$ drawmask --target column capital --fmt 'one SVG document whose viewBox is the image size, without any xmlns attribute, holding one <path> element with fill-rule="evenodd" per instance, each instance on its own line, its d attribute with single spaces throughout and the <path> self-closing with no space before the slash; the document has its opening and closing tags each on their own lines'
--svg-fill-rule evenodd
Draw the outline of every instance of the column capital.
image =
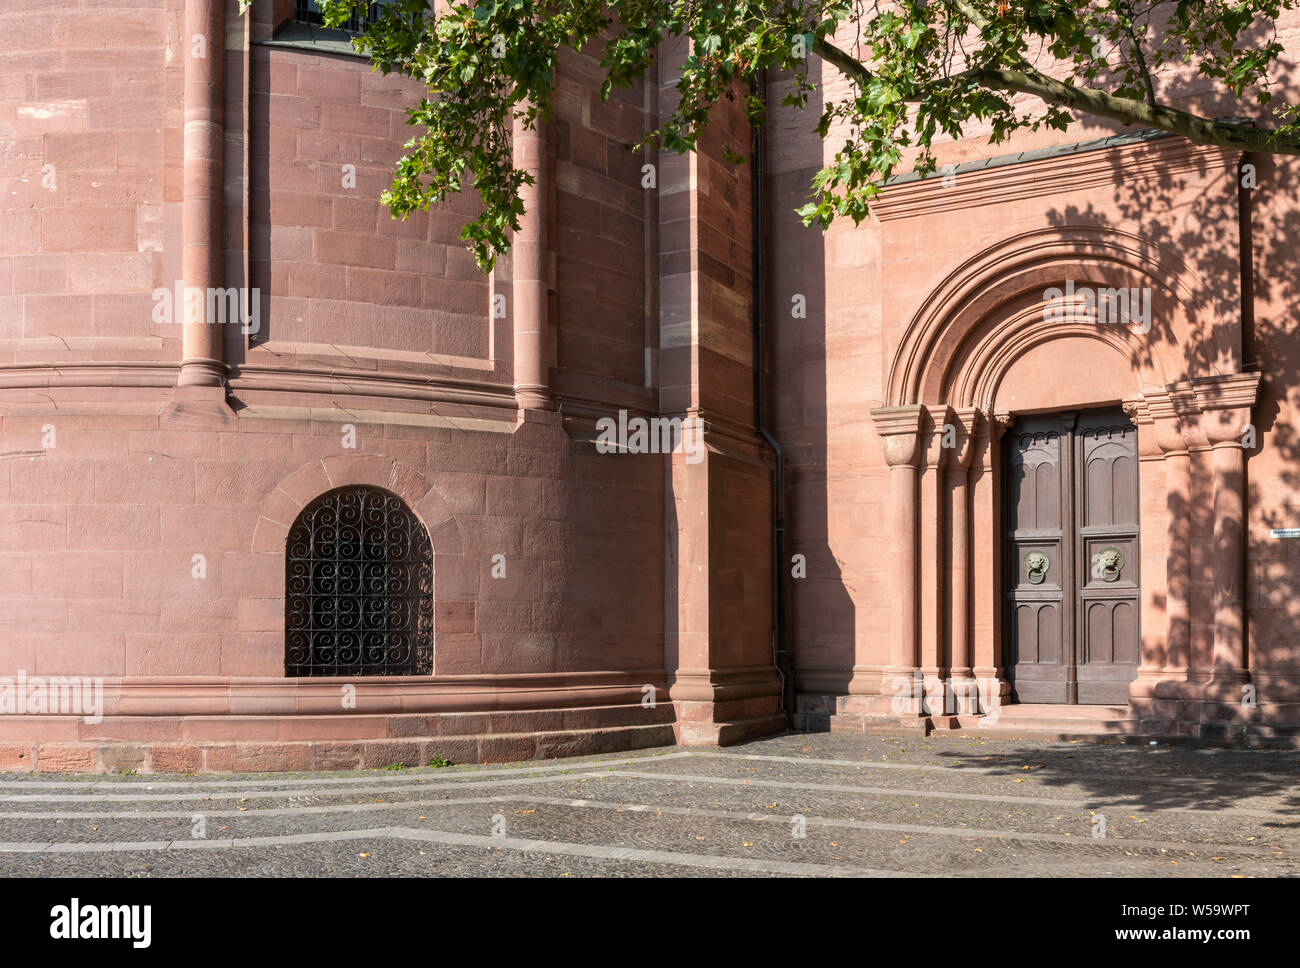
<svg viewBox="0 0 1300 968">
<path fill-rule="evenodd" d="M 1187 455 L 1189 449 L 1188 430 L 1187 425 L 1189 418 L 1186 414 L 1196 411 L 1194 396 L 1188 390 L 1179 395 L 1167 388 L 1151 388 L 1143 394 L 1144 408 L 1152 422 L 1155 440 L 1165 457 Z"/>
<path fill-rule="evenodd" d="M 1148 403 L 1144 395 L 1138 395 L 1121 400 L 1121 407 L 1124 412 L 1135 425 L 1149 423 L 1153 420 Z"/>
<path fill-rule="evenodd" d="M 1189 430 L 1183 425 L 1187 422 L 1182 418 L 1177 416 L 1169 416 L 1155 419 L 1153 425 L 1155 441 L 1163 455 L 1167 458 L 1173 456 L 1187 456 L 1189 452 Z"/>
<path fill-rule="evenodd" d="M 1198 378 L 1144 391 L 1139 408 L 1147 413 L 1155 424 L 1158 442 L 1166 455 L 1179 455 L 1190 449 L 1203 449 L 1209 446 L 1240 446 L 1249 423 L 1261 380 L 1259 371 Z M 1174 437 L 1175 430 L 1181 441 Z"/>
<path fill-rule="evenodd" d="M 918 404 L 901 406 L 873 408 L 870 412 L 877 433 L 881 438 L 885 458 L 890 467 L 905 465 L 917 465 L 920 435 L 927 409 Z"/>
<path fill-rule="evenodd" d="M 1163 440 L 1159 432 L 1148 401 L 1144 395 L 1139 394 L 1121 401 L 1121 407 L 1139 432 L 1137 442 L 1139 457 L 1158 459 L 1163 458 L 1167 451 L 1166 444 L 1173 442 Z M 1180 435 L 1177 443 L 1182 444 Z"/>
<path fill-rule="evenodd" d="M 970 465 L 981 469 L 986 473 L 992 469 L 992 461 L 998 443 L 1013 419 L 1009 414 L 996 414 L 990 410 L 979 408 L 960 408 L 958 414 L 969 415 L 972 443 Z"/>
<path fill-rule="evenodd" d="M 1253 407 L 1257 399 L 1261 373 L 1253 372 L 1213 377 L 1190 381 L 1190 386 L 1200 410 L 1199 428 L 1213 447 L 1228 446 L 1241 447 L 1246 430 L 1252 419 Z"/>
</svg>

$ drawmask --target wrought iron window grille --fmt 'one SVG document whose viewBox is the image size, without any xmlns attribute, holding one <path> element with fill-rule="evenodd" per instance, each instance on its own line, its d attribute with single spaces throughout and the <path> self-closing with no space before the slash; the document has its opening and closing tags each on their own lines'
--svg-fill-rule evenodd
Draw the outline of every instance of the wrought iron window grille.
<svg viewBox="0 0 1300 968">
<path fill-rule="evenodd" d="M 374 487 L 350 486 L 326 492 L 301 511 L 286 539 L 286 675 L 290 677 L 321 676 L 425 675 L 432 673 L 433 637 L 433 591 L 432 548 L 424 527 L 398 497 Z"/>
</svg>

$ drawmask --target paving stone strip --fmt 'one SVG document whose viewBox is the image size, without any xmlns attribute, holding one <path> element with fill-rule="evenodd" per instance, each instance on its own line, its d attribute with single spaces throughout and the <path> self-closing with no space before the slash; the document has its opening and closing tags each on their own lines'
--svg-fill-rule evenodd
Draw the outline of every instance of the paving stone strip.
<svg viewBox="0 0 1300 968">
<path fill-rule="evenodd" d="M 16 779 L 0 780 L 0 788 L 74 789 L 103 788 L 139 789 L 142 785 L 163 788 L 196 789 L 236 787 L 240 788 L 318 786 L 344 786 L 368 783 L 410 783 L 414 781 L 444 781 L 454 779 L 526 774 L 567 773 L 576 769 L 608 764 L 629 764 L 690 757 L 697 755 L 692 751 L 676 751 L 636 757 L 614 756 L 606 760 L 586 758 L 543 764 L 528 761 L 496 769 L 483 769 L 477 766 L 447 767 L 422 774 L 419 767 L 400 770 L 388 775 L 374 770 L 342 776 L 301 776 L 286 774 L 284 778 L 212 780 L 192 777 L 176 777 L 166 774 L 150 774 L 131 780 L 88 779 L 84 778 L 60 780 Z M 45 774 L 27 774 L 27 776 L 41 776 Z"/>
<path fill-rule="evenodd" d="M 826 767 L 850 767 L 858 769 L 868 769 L 996 776 L 1013 775 L 1016 767 L 981 767 L 962 765 L 938 765 L 857 760 L 808 758 L 799 757 L 706 752 L 691 753 L 694 758 L 706 759 L 711 758 L 747 761 L 786 763 L 800 765 L 813 764 Z M 1195 777 L 1175 776 L 1149 772 L 1129 775 L 1082 770 L 1077 772 L 1081 775 L 1105 776 L 1109 781 L 1116 782 L 1165 785 L 1169 784 L 1198 785 L 1203 781 Z"/>
<path fill-rule="evenodd" d="M 527 796 L 514 797 L 481 797 L 422 802 L 354 804 L 350 805 L 260 809 L 252 813 L 235 811 L 204 811 L 204 817 L 253 819 L 275 816 L 305 816 L 329 814 L 427 810 L 465 805 L 542 804 L 565 807 L 635 813 L 650 813 L 686 817 L 704 817 L 744 822 L 769 823 L 789 827 L 791 815 L 746 813 L 705 808 Z M 951 827 L 889 823 L 800 815 L 807 826 L 835 829 L 849 829 L 959 837 L 968 839 L 1029 840 L 1078 846 L 1081 838 L 1063 835 L 1004 829 Z M 1188 851 L 1192 846 L 1203 852 L 1276 857 L 1277 848 L 1201 842 L 1157 840 L 1129 837 L 1113 837 L 1106 843 L 1081 843 L 1094 848 L 1153 849 Z M 163 818 L 190 821 L 194 814 L 190 811 L 158 811 L 152 812 L 57 814 L 0 814 L 0 818 L 128 820 Z M 37 843 L 25 844 L 0 844 L 0 852 L 28 852 L 39 849 Z"/>
<path fill-rule="evenodd" d="M 0 874 L 313 876 L 525 875 L 819 877 L 943 876 L 1300 875 L 1300 855 L 1292 857 L 1300 785 L 1295 758 L 1092 749 L 1080 754 L 1041 742 L 928 739 L 927 744 L 834 734 L 778 736 L 724 751 L 675 749 L 512 765 L 277 777 L 263 774 L 206 779 L 17 779 L 0 781 Z M 211 839 L 191 830 L 200 816 Z M 1109 820 L 1104 836 L 1094 836 L 1099 819 Z"/>
<path fill-rule="evenodd" d="M 346 796 L 514 786 L 615 776 L 649 780 L 670 780 L 675 782 L 741 785 L 766 788 L 837 792 L 877 796 L 954 799 L 1006 803 L 1031 803 L 1089 808 L 1099 806 L 1097 800 L 1062 797 L 1040 797 L 961 792 L 943 789 L 918 789 L 769 780 L 758 778 L 722 777 L 706 773 L 694 774 L 607 770 L 599 772 L 570 773 L 564 776 L 529 776 L 495 780 L 468 780 L 445 784 L 429 783 L 382 786 L 365 786 L 295 795 Z M 237 789 L 206 792 L 161 792 L 98 794 L 0 794 L 0 803 L 65 803 L 158 802 L 176 801 L 197 802 L 286 798 L 286 790 L 243 790 Z M 1129 811 L 1205 813 L 1285 821 L 1294 815 L 1279 812 L 1246 809 L 1159 805 L 1142 805 L 1135 802 L 1110 802 L 1103 805 L 1108 809 Z"/>
<path fill-rule="evenodd" d="M 958 792 L 792 782 L 683 774 L 644 773 L 633 771 L 615 771 L 605 774 L 647 779 L 656 778 L 669 779 L 678 782 L 730 784 L 782 789 L 815 790 L 865 794 L 875 796 L 891 796 L 952 799 L 1009 803 L 1028 803 L 1082 807 L 1097 806 L 1095 801 L 1053 797 L 1049 798 L 1039 797 L 962 793 Z M 1145 806 L 1135 803 L 1120 803 L 1105 804 L 1108 809 L 1155 812 L 1205 813 L 1285 821 L 1295 815 L 1277 812 L 1235 809 L 1159 806 Z"/>
<path fill-rule="evenodd" d="M 157 792 L 126 794 L 0 794 L 0 803 L 19 802 L 56 802 L 79 803 L 104 802 L 161 802 L 172 801 L 205 802 L 224 800 L 261 799 L 282 799 L 292 796 L 338 797 L 381 793 L 412 792 L 525 785 L 584 777 L 595 778 L 606 774 L 594 773 L 575 773 L 570 777 L 532 776 L 510 779 L 382 786 L 366 786 L 325 791 L 245 790 L 241 789 L 204 792 L 161 793 Z"/>
<path fill-rule="evenodd" d="M 629 860 L 707 868 L 794 874 L 811 874 L 828 877 L 885 877 L 914 876 L 902 871 L 852 867 L 843 867 L 618 847 L 603 847 L 584 844 L 487 836 L 399 827 L 379 827 L 352 831 L 322 832 L 278 836 L 200 840 L 125 842 L 102 844 L 22 844 L 0 843 L 0 852 L 39 853 L 93 853 L 149 850 L 226 850 L 234 848 L 266 847 L 327 841 L 382 839 L 399 839 L 439 844 L 452 844 L 552 854 L 568 854 L 617 860 Z"/>
</svg>

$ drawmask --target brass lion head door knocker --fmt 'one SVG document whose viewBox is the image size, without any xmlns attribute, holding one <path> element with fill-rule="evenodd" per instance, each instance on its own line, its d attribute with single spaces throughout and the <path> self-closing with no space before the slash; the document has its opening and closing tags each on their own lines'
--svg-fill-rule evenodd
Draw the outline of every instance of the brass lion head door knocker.
<svg viewBox="0 0 1300 968">
<path fill-rule="evenodd" d="M 1023 560 L 1027 581 L 1032 584 L 1040 584 L 1044 582 L 1050 563 L 1048 556 L 1042 551 L 1034 550 L 1027 553 Z"/>
<path fill-rule="evenodd" d="M 1115 582 L 1120 576 L 1124 562 L 1123 554 L 1115 547 L 1107 547 L 1095 553 L 1092 559 L 1092 579 L 1110 582 Z"/>
</svg>

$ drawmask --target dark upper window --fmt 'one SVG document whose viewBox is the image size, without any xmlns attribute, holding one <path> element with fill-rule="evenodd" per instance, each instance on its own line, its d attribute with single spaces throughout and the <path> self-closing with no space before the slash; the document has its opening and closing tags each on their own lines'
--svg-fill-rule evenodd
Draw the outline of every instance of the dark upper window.
<svg viewBox="0 0 1300 968">
<path fill-rule="evenodd" d="M 428 675 L 432 670 L 432 548 L 425 528 L 399 498 L 383 490 L 362 486 L 350 486 L 326 492 L 301 511 L 289 532 L 286 545 L 286 676 Z"/>
<path fill-rule="evenodd" d="M 377 0 L 368 4 L 360 14 L 355 11 L 342 28 L 331 28 L 324 25 L 318 0 L 292 0 L 290 16 L 278 24 L 271 39 L 254 39 L 255 44 L 285 47 L 355 57 L 367 57 L 364 53 L 358 51 L 354 45 L 358 37 L 390 4 L 390 0 Z M 428 0 L 428 15 L 432 17 L 432 0 Z M 277 6 L 278 11 L 285 8 Z"/>
<path fill-rule="evenodd" d="M 316 26 L 323 26 L 322 16 L 320 12 L 318 0 L 294 0 L 293 21 Z M 360 14 L 354 12 L 342 29 L 352 32 L 360 32 L 364 30 L 369 19 L 376 17 L 379 3 L 370 3 L 368 13 Z"/>
</svg>

